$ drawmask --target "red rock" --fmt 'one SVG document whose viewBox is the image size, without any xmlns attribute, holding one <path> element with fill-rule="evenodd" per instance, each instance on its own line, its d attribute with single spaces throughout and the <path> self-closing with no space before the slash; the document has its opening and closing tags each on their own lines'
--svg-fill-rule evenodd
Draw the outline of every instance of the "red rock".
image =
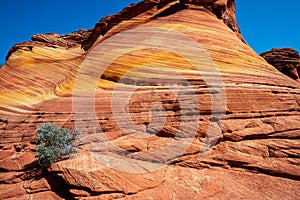
<svg viewBox="0 0 300 200">
<path fill-rule="evenodd" d="M 275 48 L 271 50 L 263 53 L 261 55 L 266 61 L 275 67 L 283 73 L 295 80 L 299 81 L 300 82 L 299 74 L 300 70 L 300 58 L 299 53 L 295 50 L 291 48 Z"/>
<path fill-rule="evenodd" d="M 16 153 L 10 156 L 8 156 L 1 160 L 0 167 L 0 169 L 7 171 L 12 171 L 23 170 L 27 168 L 26 165 L 33 164 L 31 163 L 35 162 L 35 155 L 31 153 L 24 152 L 20 153 Z"/>
<path fill-rule="evenodd" d="M 179 1 L 175 0 L 145 1 L 127 7 L 119 13 L 100 20 L 91 31 L 80 31 L 67 35 L 48 34 L 32 36 L 32 41 L 16 45 L 10 50 L 5 65 L 1 68 L 0 99 L 0 194 L 0 198 L 41 199 L 186 199 L 283 199 L 297 199 L 300 175 L 299 159 L 300 113 L 300 85 L 280 72 L 252 50 L 241 37 L 235 18 L 235 5 L 233 0 Z M 34 162 L 37 127 L 45 121 L 80 131 L 82 145 L 78 157 L 56 163 L 44 171 L 37 170 Z M 99 71 L 100 65 L 121 52 L 122 56 L 117 56 L 101 75 Z M 97 48 L 109 43 L 110 47 L 103 52 L 109 53 L 105 59 L 99 61 L 101 51 Z M 184 86 L 179 96 L 177 91 L 163 86 Z M 123 53 L 124 46 L 132 47 L 131 52 Z M 216 87 L 215 81 L 220 75 L 221 83 Z M 188 81 L 180 80 L 175 72 L 180 74 Z M 169 50 L 156 48 L 168 44 Z M 140 47 L 143 41 L 148 42 L 145 49 Z M 279 57 L 290 63 L 284 53 Z M 191 41 L 198 42 L 195 49 Z M 96 115 L 91 109 L 91 105 L 95 107 Z M 197 62 L 197 68 L 190 63 Z M 198 54 L 199 49 L 206 50 Z M 90 67 L 83 67 L 87 62 Z M 129 113 L 127 117 L 122 112 Z"/>
</svg>

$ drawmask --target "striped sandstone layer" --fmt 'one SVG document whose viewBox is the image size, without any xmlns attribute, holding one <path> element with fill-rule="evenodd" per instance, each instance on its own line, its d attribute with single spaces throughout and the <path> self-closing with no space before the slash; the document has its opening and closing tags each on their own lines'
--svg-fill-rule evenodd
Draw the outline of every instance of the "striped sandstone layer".
<svg viewBox="0 0 300 200">
<path fill-rule="evenodd" d="M 149 0 L 129 6 L 119 13 L 100 20 L 93 30 L 74 34 L 78 37 L 67 37 L 55 35 L 37 35 L 31 42 L 17 45 L 11 50 L 1 71 L 0 128 L 0 171 L 0 198 L 41 199 L 249 199 L 297 199 L 300 175 L 299 145 L 300 131 L 300 84 L 282 74 L 253 51 L 242 39 L 234 15 L 235 6 L 233 0 L 188 0 L 184 1 L 170 0 L 153 1 Z M 49 121 L 65 127 L 78 128 L 82 136 L 87 138 L 95 135 L 104 134 L 117 149 L 110 152 L 109 157 L 118 158 L 119 149 L 126 150 L 126 154 L 122 161 L 129 159 L 144 163 L 156 169 L 137 173 L 118 168 L 109 168 L 94 157 L 107 143 L 95 139 L 83 140 L 78 157 L 56 163 L 46 170 L 39 170 L 34 162 L 36 154 L 34 151 L 36 128 L 41 124 Z M 189 44 L 186 40 L 182 40 L 182 35 L 197 42 L 202 49 L 203 55 L 194 55 L 193 48 L 180 49 L 190 55 L 191 60 L 201 64 L 196 68 L 186 59 L 174 52 L 150 48 L 136 49 L 120 55 L 100 75 L 98 70 L 99 58 L 102 52 L 97 47 L 103 45 L 108 41 L 111 47 L 109 56 L 115 57 L 125 45 L 138 46 L 150 34 L 161 35 L 162 44 L 168 44 L 170 39 L 172 45 Z M 130 124 L 119 109 L 114 112 L 111 98 L 119 94 L 117 104 L 125 101 L 131 90 L 136 90 L 130 97 L 129 105 L 120 109 L 128 111 L 135 126 L 125 126 Z M 154 155 L 150 152 L 157 152 L 176 140 L 190 143 L 179 156 L 165 151 Z M 189 84 L 182 92 L 183 102 L 174 93 L 163 84 L 180 87 L 183 83 L 173 79 L 174 72 L 180 73 Z M 136 39 L 127 44 L 111 38 L 119 34 L 126 33 L 126 29 Z M 95 105 L 96 121 L 100 126 L 103 133 L 94 125 L 95 121 L 90 112 L 90 104 Z M 212 133 L 213 147 L 206 146 L 206 137 L 208 133 Z M 132 137 L 145 131 L 149 137 Z M 219 94 L 223 97 L 215 103 L 213 96 Z M 156 130 L 163 119 L 167 119 L 160 130 Z M 149 40 L 149 46 L 156 45 L 157 40 Z M 165 38 L 166 32 L 178 37 Z M 182 123 L 185 128 L 182 135 L 179 129 Z M 197 102 L 191 101 L 191 95 L 196 96 Z M 221 81 L 215 89 L 214 80 Z M 166 162 L 165 167 L 155 165 Z M 160 103 L 160 107 L 152 107 Z M 132 168 L 140 172 L 140 168 Z M 116 90 L 121 87 L 122 91 Z"/>
</svg>

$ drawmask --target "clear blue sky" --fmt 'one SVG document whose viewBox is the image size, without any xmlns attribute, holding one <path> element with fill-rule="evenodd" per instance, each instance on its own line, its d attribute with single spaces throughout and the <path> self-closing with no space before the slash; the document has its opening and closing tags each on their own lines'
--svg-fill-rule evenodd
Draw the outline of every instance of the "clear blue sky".
<svg viewBox="0 0 300 200">
<path fill-rule="evenodd" d="M 116 13 L 129 4 L 140 0 L 115 0 L 117 1 L 82 0 L 0 0 L 0 25 L 1 29 L 0 34 L 0 65 L 5 62 L 5 57 L 9 49 L 15 44 L 24 41 L 30 40 L 31 36 L 37 33 L 44 33 L 53 32 L 62 34 L 72 32 L 81 29 L 87 29 L 92 28 L 99 19 L 107 15 Z M 270 49 L 274 47 L 292 47 L 299 51 L 300 49 L 300 19 L 299 15 L 300 1 L 296 0 L 236 0 L 237 6 L 237 19 L 243 35 L 246 40 L 254 50 L 259 53 Z"/>
</svg>

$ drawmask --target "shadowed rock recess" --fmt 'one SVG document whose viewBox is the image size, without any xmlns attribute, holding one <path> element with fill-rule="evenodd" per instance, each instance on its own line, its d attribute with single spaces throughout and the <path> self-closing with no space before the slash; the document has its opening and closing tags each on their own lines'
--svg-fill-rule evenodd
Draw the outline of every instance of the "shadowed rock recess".
<svg viewBox="0 0 300 200">
<path fill-rule="evenodd" d="M 103 18 L 89 31 L 81 30 L 68 35 L 46 34 L 33 36 L 31 41 L 15 45 L 8 53 L 7 60 L 0 72 L 0 199 L 273 199 L 298 199 L 300 183 L 300 86 L 298 82 L 281 73 L 281 65 L 288 57 L 284 52 L 270 64 L 252 50 L 242 38 L 236 21 L 234 0 L 146 0 L 129 6 L 117 14 Z M 36 129 L 41 123 L 52 122 L 58 125 L 78 130 L 81 135 L 80 152 L 77 157 L 57 162 L 47 169 L 39 169 L 35 162 Z M 124 53 L 121 47 L 128 46 L 139 47 L 140 41 L 146 41 L 149 47 L 155 46 L 160 35 L 164 40 L 160 44 L 189 44 L 187 40 L 182 40 L 182 35 L 199 44 L 206 57 L 196 54 L 185 46 L 176 51 L 188 51 L 189 60 L 167 49 L 136 48 Z M 97 59 L 107 52 L 112 56 L 118 53 L 123 53 L 110 63 L 103 73 L 99 74 Z M 173 85 L 181 88 L 181 100 L 172 89 Z M 173 79 L 178 72 L 185 79 L 185 83 Z M 134 36 L 134 40 L 127 43 L 121 39 L 125 37 Z M 166 39 L 169 31 L 178 37 Z M 125 101 L 129 94 L 129 105 L 118 105 Z M 181 149 L 180 142 L 188 143 L 187 148 Z M 116 105 L 111 102 L 115 94 L 118 98 Z M 202 64 L 197 68 L 191 65 L 194 61 Z M 217 76 L 222 84 L 213 85 Z M 96 48 L 106 44 L 105 52 Z M 214 99 L 221 93 L 225 91 L 222 99 Z M 121 111 L 128 112 L 129 118 L 124 117 Z M 121 33 L 120 40 L 112 40 Z M 191 96 L 195 96 L 198 103 L 193 102 Z M 92 64 L 83 67 L 87 60 Z M 112 150 L 105 148 L 111 143 Z M 95 121 L 101 128 L 95 128 Z M 92 80 L 98 80 L 94 86 Z M 175 154 L 179 148 L 181 154 Z M 163 86 L 169 83 L 169 88 Z"/>
</svg>

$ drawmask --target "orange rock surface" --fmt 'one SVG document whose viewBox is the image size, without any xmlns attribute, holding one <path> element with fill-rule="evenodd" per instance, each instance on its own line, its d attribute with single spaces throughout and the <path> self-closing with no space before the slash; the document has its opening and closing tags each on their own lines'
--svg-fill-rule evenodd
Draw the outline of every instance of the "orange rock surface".
<svg viewBox="0 0 300 200">
<path fill-rule="evenodd" d="M 0 148 L 0 199 L 187 199 L 297 199 L 300 185 L 300 142 L 300 85 L 269 64 L 246 44 L 241 35 L 235 19 L 235 4 L 233 0 L 146 0 L 126 8 L 118 14 L 101 19 L 92 31 L 81 31 L 62 36 L 51 34 L 34 36 L 31 41 L 14 46 L 8 54 L 7 61 L 0 71 Z M 81 136 L 81 151 L 77 157 L 59 162 L 44 170 L 39 169 L 35 162 L 36 129 L 41 123 L 52 122 L 58 125 L 78 130 Z"/>
<path fill-rule="evenodd" d="M 271 50 L 263 53 L 262 52 L 261 56 L 266 59 L 267 62 L 275 67 L 280 71 L 295 80 L 299 82 L 300 82 L 299 74 L 300 70 L 300 58 L 299 53 L 295 50 L 291 48 L 275 48 Z"/>
</svg>

